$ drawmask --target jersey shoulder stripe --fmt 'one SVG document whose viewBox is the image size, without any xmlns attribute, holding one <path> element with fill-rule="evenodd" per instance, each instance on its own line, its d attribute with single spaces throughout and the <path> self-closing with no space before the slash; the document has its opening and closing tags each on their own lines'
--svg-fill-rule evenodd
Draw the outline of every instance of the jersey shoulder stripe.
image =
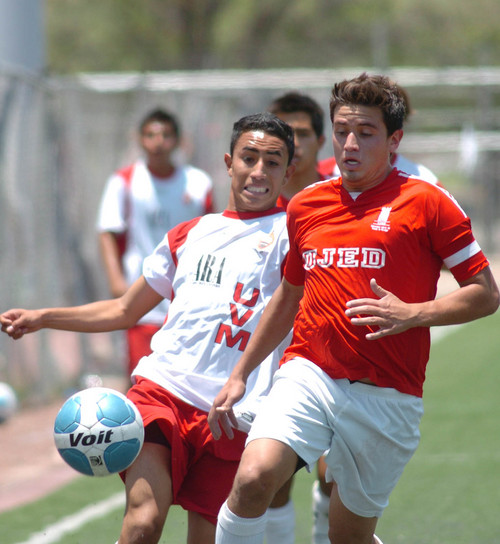
<svg viewBox="0 0 500 544">
<path fill-rule="evenodd" d="M 179 248 L 183 245 L 186 240 L 189 233 L 199 222 L 203 218 L 200 216 L 195 218 L 181 223 L 170 230 L 167 235 L 168 239 L 169 246 L 173 260 L 176 267 L 178 262 L 177 252 Z"/>
</svg>

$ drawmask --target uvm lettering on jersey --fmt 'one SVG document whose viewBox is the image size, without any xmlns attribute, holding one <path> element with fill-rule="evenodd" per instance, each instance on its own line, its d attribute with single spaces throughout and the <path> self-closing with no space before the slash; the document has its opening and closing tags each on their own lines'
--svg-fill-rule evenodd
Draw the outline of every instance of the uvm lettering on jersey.
<svg viewBox="0 0 500 544">
<path fill-rule="evenodd" d="M 377 269 L 385 267 L 386 254 L 384 250 L 377 248 L 352 247 L 350 248 L 323 248 L 322 250 L 314 249 L 306 251 L 302 254 L 303 260 L 303 266 L 305 270 L 311 270 L 316 267 L 327 268 L 333 267 L 346 268 L 368 268 Z"/>
<path fill-rule="evenodd" d="M 221 344 L 224 340 L 229 348 L 237 346 L 240 351 L 244 350 L 251 336 L 251 332 L 243 328 L 255 311 L 251 310 L 257 302 L 260 292 L 257 288 L 253 288 L 251 297 L 247 299 L 243 298 L 242 294 L 244 289 L 244 284 L 237 282 L 233 296 L 233 300 L 230 304 L 231 325 L 224 323 L 220 324 L 215 340 L 216 343 Z"/>
</svg>

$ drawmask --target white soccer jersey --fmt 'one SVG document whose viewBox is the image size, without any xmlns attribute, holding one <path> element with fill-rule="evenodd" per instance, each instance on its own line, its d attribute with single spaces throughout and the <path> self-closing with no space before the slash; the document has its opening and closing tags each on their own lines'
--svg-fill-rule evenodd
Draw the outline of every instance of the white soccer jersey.
<svg viewBox="0 0 500 544">
<path fill-rule="evenodd" d="M 210 214 L 177 226 L 168 233 L 152 255 L 144 260 L 143 273 L 148 283 L 164 297 L 172 297 L 167 320 L 152 340 L 153 353 L 141 359 L 134 373 L 156 382 L 187 403 L 205 411 L 209 410 L 215 397 L 223 386 L 246 346 L 268 301 L 281 281 L 283 263 L 289 248 L 286 226 L 286 214 L 277 207 L 260 214 L 225 211 L 221 214 Z M 271 377 L 278 365 L 282 350 L 278 350 L 262 363 L 249 377 L 246 396 L 235 409 L 244 412 L 253 412 L 260 396 L 267 393 L 271 385 Z"/>
<path fill-rule="evenodd" d="M 171 177 L 164 179 L 154 177 L 142 160 L 135 162 L 129 184 L 125 180 L 122 171 L 115 172 L 108 180 L 102 198 L 97 223 L 98 231 L 103 232 L 127 233 L 126 251 L 123 256 L 123 265 L 128 284 L 132 284 L 142 274 L 142 265 L 144 258 L 152 253 L 167 231 L 182 222 L 207 213 L 207 202 L 211 201 L 212 181 L 203 171 L 188 165 L 177 168 Z M 162 324 L 168 309 L 168 302 L 165 301 L 140 320 L 143 323 Z"/>
<path fill-rule="evenodd" d="M 438 179 L 430 169 L 421 164 L 411 161 L 407 158 L 401 154 L 397 154 L 393 166 L 397 169 L 410 175 L 415 177 L 415 176 L 434 185 L 438 184 Z"/>
</svg>

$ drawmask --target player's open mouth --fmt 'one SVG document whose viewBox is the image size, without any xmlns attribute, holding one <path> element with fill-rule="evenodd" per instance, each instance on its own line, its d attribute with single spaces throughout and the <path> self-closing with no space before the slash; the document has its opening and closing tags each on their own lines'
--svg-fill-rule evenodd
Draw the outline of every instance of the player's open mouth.
<svg viewBox="0 0 500 544">
<path fill-rule="evenodd" d="M 344 167 L 348 169 L 356 168 L 359 167 L 360 163 L 358 160 L 354 159 L 345 159 L 343 162 Z"/>
<path fill-rule="evenodd" d="M 249 186 L 244 188 L 250 193 L 257 194 L 263 194 L 268 192 L 270 190 L 266 187 L 259 187 L 253 186 Z"/>
</svg>

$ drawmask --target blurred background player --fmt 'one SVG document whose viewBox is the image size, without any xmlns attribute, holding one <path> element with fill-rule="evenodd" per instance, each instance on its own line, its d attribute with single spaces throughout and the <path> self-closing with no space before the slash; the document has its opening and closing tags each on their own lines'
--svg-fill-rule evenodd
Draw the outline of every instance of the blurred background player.
<svg viewBox="0 0 500 544">
<path fill-rule="evenodd" d="M 317 467 L 317 480 L 313 483 L 312 498 L 313 521 L 312 544 L 327 544 L 330 542 L 328 536 L 328 513 L 331 493 L 333 485 L 331 482 L 327 483 L 325 479 L 326 465 L 324 458 L 320 458 Z M 395 168 L 413 176 L 416 176 L 432 184 L 441 185 L 438 179 L 432 171 L 423 165 L 414 162 L 396 152 L 391 155 L 391 164 Z M 318 162 L 318 169 L 325 178 L 339 176 L 340 172 L 337 165 L 334 157 L 330 157 Z M 408 122 L 410 116 L 413 112 L 407 91 L 399 85 L 397 85 L 404 101 L 406 111 L 404 121 Z"/>
<path fill-rule="evenodd" d="M 106 184 L 101 201 L 97 222 L 100 250 L 111 294 L 114 298 L 123 295 L 129 286 L 141 275 L 143 259 L 151 253 L 164 236 L 166 232 L 179 223 L 213 211 L 212 190 L 212 181 L 205 172 L 190 165 L 175 165 L 173 155 L 179 145 L 181 136 L 179 123 L 174 115 L 161 109 L 153 109 L 143 118 L 139 126 L 139 141 L 144 157 L 130 165 L 113 173 Z M 169 303 L 166 299 L 140 319 L 138 324 L 127 331 L 128 363 L 129 376 L 142 356 L 151 353 L 150 343 L 153 335 L 161 326 L 167 314 Z"/>
<path fill-rule="evenodd" d="M 145 443 L 137 459 L 122 475 L 126 485 L 126 510 L 119 543 L 155 544 L 159 541 L 170 505 L 178 504 L 188 511 L 188 544 L 213 544 L 218 510 L 229 492 L 251 423 L 260 400 L 270 390 L 272 378 L 283 350 L 276 350 L 250 378 L 249 393 L 238 407 L 238 429 L 234 430 L 234 440 L 215 442 L 208 427 L 207 414 L 215 396 L 225 382 L 252 334 L 263 310 L 281 280 L 283 266 L 289 248 L 285 212 L 275 204 L 282 187 L 293 170 L 293 132 L 287 124 L 268 112 L 242 118 L 234 124 L 229 153 L 224 157 L 231 184 L 228 206 L 223 213 L 211 214 L 184 222 L 170 230 L 152 254 L 144 260 L 143 274 L 122 297 L 71 308 L 50 308 L 35 310 L 12 309 L 0 315 L 1 329 L 15 339 L 44 328 L 91 332 L 116 330 L 129 327 L 164 297 L 172 299 L 167 319 L 152 341 L 153 353 L 141 359 L 133 374 L 134 384 L 127 395 L 138 407 L 145 425 Z M 293 544 L 293 540 L 279 539 L 268 544 L 282 543 Z"/>
<path fill-rule="evenodd" d="M 436 175 L 428 168 L 421 164 L 412 161 L 399 153 L 396 152 L 391 155 L 391 164 L 399 170 L 406 173 L 420 178 L 433 184 L 441 185 Z M 340 173 L 335 160 L 333 156 L 318 162 L 318 171 L 326 178 L 339 176 Z M 413 113 L 408 93 L 402 86 L 398 85 L 397 86 L 404 100 L 406 110 L 404 122 L 408 122 L 410 117 Z"/>
<path fill-rule="evenodd" d="M 295 151 L 293 161 L 295 171 L 283 189 L 277 203 L 286 210 L 289 201 L 296 193 L 312 183 L 326 178 L 318 172 L 318 154 L 325 141 L 324 130 L 324 113 L 320 105 L 312 97 L 296 92 L 289 92 L 273 100 L 268 109 L 272 113 L 290 125 L 294 131 Z"/>
</svg>

